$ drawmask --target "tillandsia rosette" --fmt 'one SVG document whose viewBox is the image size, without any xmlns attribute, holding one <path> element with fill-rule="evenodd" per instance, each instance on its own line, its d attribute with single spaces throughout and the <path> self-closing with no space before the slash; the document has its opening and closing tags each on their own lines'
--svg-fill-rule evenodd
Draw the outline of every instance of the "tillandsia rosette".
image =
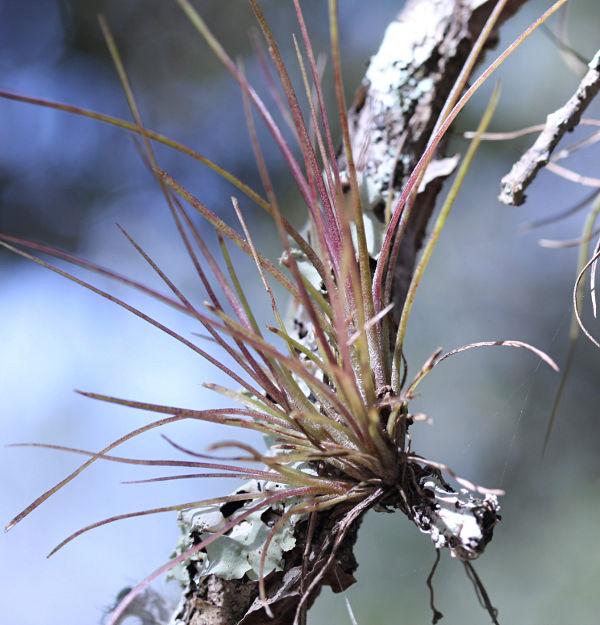
<svg viewBox="0 0 600 625">
<path fill-rule="evenodd" d="M 241 87 L 250 134 L 265 194 L 260 194 L 200 154 L 144 127 L 116 46 L 105 22 L 102 27 L 135 121 L 129 122 L 45 101 L 35 102 L 102 120 L 138 134 L 146 160 L 163 191 L 183 243 L 207 293 L 205 308 L 195 306 L 126 231 L 122 232 L 172 292 L 169 296 L 118 274 L 40 245 L 1 234 L 2 244 L 118 304 L 181 342 L 231 377 L 233 390 L 212 384 L 205 385 L 237 403 L 235 407 L 203 410 L 160 405 L 90 393 L 85 396 L 160 414 L 160 418 L 125 435 L 98 452 L 68 449 L 89 457 L 83 465 L 14 518 L 11 527 L 97 459 L 154 466 L 178 466 L 211 471 L 192 476 L 241 478 L 243 485 L 230 494 L 116 516 L 81 529 L 55 548 L 104 523 L 157 512 L 178 511 L 183 535 L 174 557 L 124 597 L 110 617 L 110 625 L 118 623 L 155 577 L 171 569 L 187 588 L 172 623 L 299 623 L 323 584 L 340 591 L 351 584 L 357 564 L 351 551 L 360 520 L 367 510 L 401 511 L 441 549 L 462 561 L 494 623 L 497 615 L 470 563 L 483 552 L 499 519 L 498 490 L 483 488 L 456 476 L 448 467 L 414 453 L 409 428 L 426 416 L 408 410 L 420 382 L 438 364 L 461 351 L 486 345 L 527 348 L 555 369 L 552 359 L 524 342 L 503 340 L 473 343 L 444 354 L 438 349 L 409 381 L 403 347 L 407 322 L 419 282 L 499 96 L 495 90 L 424 247 L 425 229 L 443 181 L 455 168 L 459 157 L 445 158 L 440 153 L 448 128 L 469 98 L 514 47 L 506 50 L 460 98 L 475 63 L 498 24 L 522 4 L 500 2 L 442 3 L 437 0 L 412 1 L 388 33 L 348 114 L 342 85 L 336 1 L 329 0 L 332 69 L 343 148 L 335 150 L 318 69 L 299 2 L 293 1 L 301 36 L 295 43 L 307 105 L 302 105 L 263 13 L 255 0 L 249 0 L 260 26 L 287 103 L 277 100 L 292 127 L 303 165 L 239 65 L 230 58 L 188 0 L 176 0 L 190 20 Z M 231 227 L 157 164 L 151 141 L 167 144 L 213 168 L 270 215 L 280 235 L 283 252 L 278 266 L 257 249 L 236 197 L 231 200 L 242 234 Z M 49 253 L 129 285 L 190 316 L 209 333 L 211 341 L 234 360 L 238 368 L 229 368 L 219 357 L 116 297 L 17 248 L 14 244 Z M 193 460 L 139 460 L 112 455 L 112 449 L 143 433 L 187 418 L 235 427 L 239 437 L 201 453 L 166 440 Z M 253 111 L 262 119 L 287 164 L 308 213 L 308 226 L 300 232 L 283 216 L 255 131 Z M 251 309 L 227 247 L 232 242 L 255 263 L 276 323 L 264 332 Z M 223 258 L 219 262 L 205 243 L 185 204 L 213 225 Z M 275 280 L 292 299 L 290 314 L 283 314 L 271 288 Z M 258 432 L 267 439 L 267 451 L 258 450 L 243 440 L 246 431 Z M 227 605 L 215 605 L 213 589 L 217 586 Z M 422 18 L 427 7 L 440 23 Z M 456 480 L 460 488 L 452 488 L 445 478 Z M 231 449 L 234 456 L 213 455 Z"/>
<path fill-rule="evenodd" d="M 468 489 L 453 490 L 442 478 L 439 468 L 426 461 L 422 467 L 416 455 L 410 455 L 409 450 L 398 448 L 398 468 L 403 457 L 406 464 L 403 471 L 413 482 L 401 487 L 400 471 L 391 493 L 382 490 L 380 497 L 372 502 L 375 510 L 392 511 L 400 508 L 423 533 L 430 535 L 436 549 L 447 548 L 452 556 L 464 561 L 476 559 L 491 539 L 494 527 L 500 519 L 497 495 L 490 491 L 482 497 L 474 497 Z M 295 524 L 306 520 L 307 513 L 292 514 L 271 538 L 261 568 L 262 550 L 275 522 L 301 501 L 296 497 L 278 502 L 265 510 L 254 511 L 201 552 L 179 567 L 176 577 L 185 584 L 195 583 L 207 574 L 227 580 L 248 578 L 254 580 L 284 568 L 284 555 L 296 546 Z M 251 507 L 253 500 L 249 499 L 187 510 L 178 513 L 183 536 L 175 556 L 188 550 L 194 545 L 219 532 L 234 514 Z M 323 377 L 323 371 L 313 362 L 319 351 L 313 325 L 301 304 L 295 303 L 290 307 L 286 326 L 288 335 L 305 348 L 300 357 L 309 372 L 335 391 L 334 386 Z M 232 495 L 285 493 L 286 486 L 277 482 L 262 480 L 251 480 L 235 491 Z M 299 250 L 291 250 L 303 278 L 326 297 L 326 291 L 317 271 Z M 310 386 L 294 374 L 295 382 L 317 411 L 321 412 L 320 405 Z M 318 462 L 304 463 L 295 462 L 289 466 L 313 476 L 324 469 Z M 267 456 L 280 457 L 286 451 L 269 435 Z M 378 414 L 388 413 L 393 395 L 388 387 L 384 401 L 379 401 Z M 370 258 L 375 261 L 381 248 L 374 244 L 369 251 Z M 406 436 L 413 419 L 412 415 L 404 414 Z"/>
</svg>

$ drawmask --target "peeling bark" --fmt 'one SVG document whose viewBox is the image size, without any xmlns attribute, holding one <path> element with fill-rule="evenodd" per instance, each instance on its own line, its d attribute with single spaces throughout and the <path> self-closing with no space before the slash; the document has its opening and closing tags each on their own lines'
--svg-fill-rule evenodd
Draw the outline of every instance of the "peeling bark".
<svg viewBox="0 0 600 625">
<path fill-rule="evenodd" d="M 391 41 L 386 47 L 386 54 L 396 52 L 395 58 L 386 55 L 379 60 L 382 50 L 375 55 L 349 114 L 355 158 L 368 175 L 375 175 L 380 182 L 380 195 L 385 202 L 392 166 L 396 162 L 393 174 L 393 189 L 399 194 L 424 151 L 441 110 L 484 24 L 497 2 L 490 0 L 411 0 L 388 29 Z M 421 189 L 407 226 L 394 275 L 393 294 L 394 308 L 392 312 L 397 324 L 411 279 L 417 254 L 422 244 L 428 222 L 445 178 L 449 173 L 446 169 L 430 179 L 426 187 Z M 526 0 L 511 0 L 503 11 L 495 31 L 488 41 L 488 48 L 496 44 L 498 27 L 524 4 Z M 368 79 L 376 58 L 379 65 L 388 67 L 384 75 L 393 77 L 388 88 L 383 84 L 372 85 Z M 437 154 L 440 159 L 443 144 Z"/>
</svg>

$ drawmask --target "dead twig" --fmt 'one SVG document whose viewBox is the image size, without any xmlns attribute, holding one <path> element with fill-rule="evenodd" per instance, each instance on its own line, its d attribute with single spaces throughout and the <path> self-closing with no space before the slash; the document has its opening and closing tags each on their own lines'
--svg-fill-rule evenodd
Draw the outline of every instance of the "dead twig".
<svg viewBox="0 0 600 625">
<path fill-rule="evenodd" d="M 600 49 L 589 64 L 589 69 L 581 81 L 576 91 L 563 107 L 548 115 L 544 129 L 535 142 L 512 168 L 510 172 L 502 179 L 499 200 L 505 204 L 518 206 L 524 203 L 526 196 L 524 192 L 534 179 L 541 168 L 548 164 L 551 154 L 565 133 L 574 129 L 579 122 L 582 114 L 600 89 Z"/>
</svg>

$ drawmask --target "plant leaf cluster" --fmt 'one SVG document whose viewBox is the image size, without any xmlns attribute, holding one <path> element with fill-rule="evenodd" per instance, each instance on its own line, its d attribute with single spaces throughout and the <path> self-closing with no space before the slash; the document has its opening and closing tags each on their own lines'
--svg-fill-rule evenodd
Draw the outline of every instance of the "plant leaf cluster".
<svg viewBox="0 0 600 625">
<path fill-rule="evenodd" d="M 499 93 L 495 91 L 441 211 L 414 274 L 397 329 L 391 319 L 391 272 L 397 260 L 406 222 L 421 182 L 439 143 L 466 102 L 503 60 L 539 25 L 567 0 L 560 0 L 513 44 L 459 97 L 506 0 L 498 2 L 441 115 L 428 146 L 383 225 L 379 246 L 374 244 L 373 229 L 365 215 L 342 84 L 336 0 L 329 0 L 332 68 L 345 165 L 343 171 L 326 111 L 319 64 L 314 54 L 298 0 L 294 4 L 301 36 L 295 43 L 305 93 L 295 89 L 273 35 L 256 0 L 250 0 L 283 93 L 277 102 L 292 128 L 296 146 L 292 146 L 240 66 L 231 59 L 188 0 L 176 0 L 194 26 L 241 87 L 249 131 L 264 189 L 264 196 L 196 151 L 145 127 L 115 43 L 104 19 L 100 23 L 132 113 L 132 122 L 57 103 L 6 93 L 0 96 L 64 110 L 124 128 L 135 135 L 141 154 L 160 186 L 184 246 L 209 299 L 200 308 L 185 295 L 128 232 L 120 230 L 168 288 L 168 295 L 74 256 L 5 234 L 0 235 L 0 244 L 123 307 L 187 346 L 230 377 L 236 389 L 205 385 L 237 404 L 231 408 L 202 410 L 154 404 L 85 392 L 86 397 L 156 413 L 161 417 L 125 435 L 98 452 L 47 445 L 40 446 L 81 454 L 88 459 L 76 470 L 37 499 L 8 524 L 7 530 L 97 460 L 206 470 L 175 477 L 233 477 L 277 484 L 278 488 L 229 495 L 120 515 L 86 526 L 63 541 L 52 553 L 84 532 L 115 520 L 167 511 L 244 502 L 219 528 L 159 569 L 126 596 L 109 620 L 114 625 L 133 600 L 156 576 L 193 556 L 258 512 L 289 502 L 267 535 L 257 568 L 261 597 L 266 602 L 264 576 L 269 544 L 290 519 L 336 508 L 345 510 L 330 548 L 330 563 L 349 526 L 369 508 L 399 509 L 439 543 L 440 492 L 455 493 L 442 477 L 443 471 L 486 498 L 468 501 L 481 533 L 469 550 L 455 550 L 459 558 L 469 560 L 482 553 L 498 518 L 494 492 L 457 477 L 443 465 L 413 453 L 408 427 L 423 417 L 408 410 L 419 383 L 437 364 L 456 352 L 489 344 L 528 348 L 556 369 L 551 358 L 519 340 L 475 343 L 442 355 L 440 349 L 409 382 L 402 349 L 411 307 L 422 276 L 481 137 L 491 118 Z M 185 153 L 220 174 L 270 215 L 280 236 L 283 253 L 279 267 L 258 251 L 236 197 L 231 202 L 243 235 L 227 224 L 157 163 L 152 144 L 158 142 Z M 169 442 L 194 460 L 150 460 L 112 456 L 112 450 L 134 437 L 186 418 L 236 427 L 239 438 L 221 443 L 204 455 Z M 210 340 L 237 363 L 236 371 L 189 339 L 108 292 L 33 255 L 22 248 L 51 255 L 133 287 L 188 315 L 208 333 Z M 300 233 L 284 216 L 265 163 L 253 119 L 257 114 L 278 147 L 306 207 L 310 225 Z M 273 311 L 274 325 L 260 328 L 230 254 L 229 245 L 237 246 L 255 265 Z M 222 259 L 212 254 L 191 214 L 198 213 L 213 226 Z M 277 281 L 294 300 L 290 323 L 283 314 L 270 286 Z M 256 430 L 274 442 L 266 453 L 245 443 L 239 431 Z M 317 574 L 306 591 L 307 598 L 323 576 Z M 462 528 L 450 529 L 445 542 L 459 536 Z M 211 453 L 224 450 L 234 454 L 225 459 Z"/>
</svg>

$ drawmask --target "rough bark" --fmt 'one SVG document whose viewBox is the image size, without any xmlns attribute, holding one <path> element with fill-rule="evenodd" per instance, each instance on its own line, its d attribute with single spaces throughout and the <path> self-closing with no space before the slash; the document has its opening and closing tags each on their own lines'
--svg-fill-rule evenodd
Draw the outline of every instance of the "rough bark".
<svg viewBox="0 0 600 625">
<path fill-rule="evenodd" d="M 580 82 L 573 96 L 559 109 L 548 115 L 544 129 L 533 144 L 512 167 L 510 172 L 502 179 L 499 200 L 505 204 L 512 205 L 520 205 L 524 203 L 526 198 L 525 191 L 535 178 L 538 172 L 550 162 L 551 155 L 564 135 L 572 130 L 578 125 L 585 110 L 600 90 L 600 49 L 589 64 L 587 72 Z"/>
<path fill-rule="evenodd" d="M 391 175 L 394 194 L 400 191 L 424 150 L 445 101 L 486 20 L 496 4 L 496 0 L 410 0 L 394 22 L 395 35 L 371 61 L 387 64 L 388 85 L 374 84 L 366 78 L 360 88 L 349 113 L 354 157 L 363 176 L 374 176 L 382 184 L 368 209 L 382 215 Z M 267 577 L 267 593 L 274 618 L 269 618 L 259 600 L 257 583 L 241 580 L 223 581 L 208 575 L 198 586 L 192 581 L 186 590 L 175 621 L 178 625 L 256 625 L 260 624 L 289 625 L 293 620 L 298 603 L 313 579 L 325 566 L 329 569 L 310 596 L 308 608 L 323 586 L 328 585 L 337 593 L 355 582 L 353 575 L 358 565 L 353 554 L 360 518 L 369 507 L 365 506 L 348 530 L 333 562 L 328 559 L 336 524 L 343 518 L 347 508 L 329 510 L 316 516 L 309 549 L 305 551 L 307 522 L 299 523 L 296 530 L 297 547 L 286 555 L 285 570 Z M 434 174 L 419 196 L 410 217 L 394 274 L 393 297 L 396 311 L 401 311 L 415 264 L 437 196 L 449 171 L 444 166 L 438 176 Z M 516 12 L 527 0 L 510 0 L 496 27 Z M 495 44 L 496 32 L 488 42 L 488 46 Z M 340 156 L 339 165 L 344 168 L 344 157 Z M 387 56 L 393 50 L 396 58 Z"/>
</svg>

